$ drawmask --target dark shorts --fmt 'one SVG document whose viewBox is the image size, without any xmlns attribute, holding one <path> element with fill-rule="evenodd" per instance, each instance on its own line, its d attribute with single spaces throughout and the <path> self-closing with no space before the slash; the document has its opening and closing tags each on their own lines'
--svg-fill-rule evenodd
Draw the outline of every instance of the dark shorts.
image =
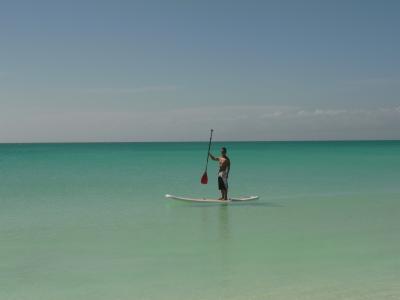
<svg viewBox="0 0 400 300">
<path fill-rule="evenodd" d="M 228 189 L 228 185 L 225 185 L 224 181 L 219 175 L 218 180 L 218 186 L 219 190 L 226 190 Z"/>
</svg>

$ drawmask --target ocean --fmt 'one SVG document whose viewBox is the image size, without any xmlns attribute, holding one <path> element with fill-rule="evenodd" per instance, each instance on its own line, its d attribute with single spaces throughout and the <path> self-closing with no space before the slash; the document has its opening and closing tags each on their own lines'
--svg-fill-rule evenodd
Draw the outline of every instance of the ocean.
<svg viewBox="0 0 400 300">
<path fill-rule="evenodd" d="M 227 146 L 231 162 L 230 196 L 257 195 L 261 198 L 253 202 L 225 204 L 211 203 L 184 203 L 164 198 L 165 194 L 195 197 L 219 197 L 217 186 L 217 164 L 210 160 L 208 171 L 209 185 L 200 185 L 206 159 L 207 143 L 142 143 L 0 144 L 0 300 L 44 300 L 207 299 L 298 299 L 302 300 L 357 299 L 400 299 L 400 141 L 348 141 L 343 142 L 220 142 L 212 144 L 212 152 L 217 154 L 221 146 Z"/>
</svg>

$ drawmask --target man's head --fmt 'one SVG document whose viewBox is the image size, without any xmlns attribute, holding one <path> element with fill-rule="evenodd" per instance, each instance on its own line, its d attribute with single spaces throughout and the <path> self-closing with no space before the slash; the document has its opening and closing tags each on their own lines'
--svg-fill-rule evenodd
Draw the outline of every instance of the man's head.
<svg viewBox="0 0 400 300">
<path fill-rule="evenodd" d="M 222 147 L 221 149 L 221 153 L 224 157 L 226 155 L 227 151 L 226 147 Z"/>
</svg>

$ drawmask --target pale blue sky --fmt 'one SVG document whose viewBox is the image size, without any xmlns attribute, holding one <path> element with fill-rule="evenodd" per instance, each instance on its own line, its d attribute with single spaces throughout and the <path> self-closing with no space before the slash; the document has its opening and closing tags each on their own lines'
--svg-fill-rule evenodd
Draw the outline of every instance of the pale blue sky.
<svg viewBox="0 0 400 300">
<path fill-rule="evenodd" d="M 322 1 L 83 1 L 0 1 L 0 142 L 199 140 L 207 140 L 209 128 L 214 127 L 218 140 L 387 139 L 400 139 L 400 1 Z"/>
</svg>

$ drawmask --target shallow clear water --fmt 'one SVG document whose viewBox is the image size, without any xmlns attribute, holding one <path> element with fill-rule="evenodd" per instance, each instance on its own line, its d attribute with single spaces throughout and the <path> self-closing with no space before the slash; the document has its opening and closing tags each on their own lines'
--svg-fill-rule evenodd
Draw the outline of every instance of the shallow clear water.
<svg viewBox="0 0 400 300">
<path fill-rule="evenodd" d="M 217 196 L 216 165 L 210 161 L 208 186 L 202 186 L 199 181 L 203 172 L 207 143 L 40 144 L 0 144 L 0 299 L 36 300 L 59 299 L 363 299 L 400 299 L 400 142 L 299 142 L 245 143 L 226 143 L 232 162 L 230 181 L 231 195 L 257 194 L 261 197 L 259 201 L 226 205 L 217 204 L 185 203 L 164 199 L 166 193 L 190 196 Z M 222 144 L 216 143 L 212 147 L 215 153 Z"/>
</svg>

